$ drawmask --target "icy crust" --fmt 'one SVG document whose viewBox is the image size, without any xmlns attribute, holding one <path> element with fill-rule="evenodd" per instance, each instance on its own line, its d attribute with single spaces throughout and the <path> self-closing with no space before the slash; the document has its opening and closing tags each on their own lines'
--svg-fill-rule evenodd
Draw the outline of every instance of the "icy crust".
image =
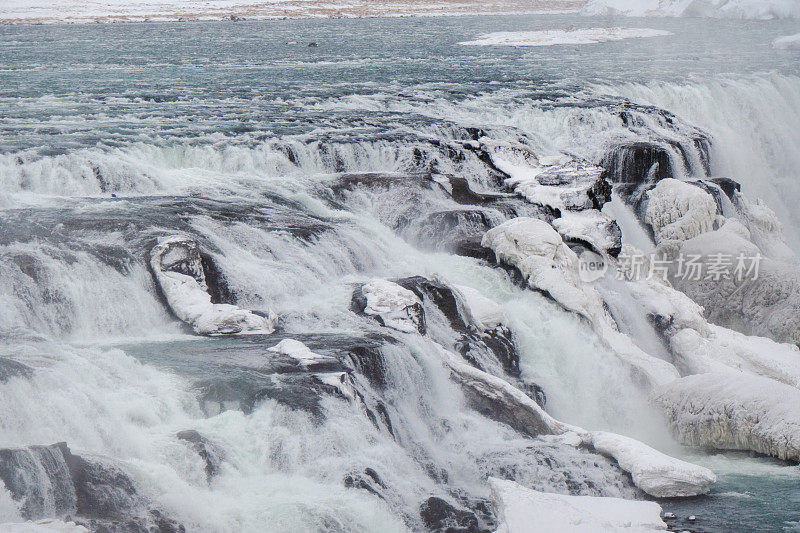
<svg viewBox="0 0 800 533">
<path fill-rule="evenodd" d="M 670 457 L 634 439 L 611 433 L 599 432 L 591 432 L 591 445 L 597 452 L 612 457 L 622 469 L 630 473 L 635 485 L 651 496 L 659 498 L 672 497 L 687 497 L 708 493 L 711 484 L 717 481 L 716 475 L 706 468 Z"/>
<path fill-rule="evenodd" d="M 505 312 L 500 305 L 484 296 L 477 290 L 471 287 L 460 285 L 451 284 L 450 286 L 456 297 L 460 313 L 467 323 L 471 325 L 481 332 L 491 331 L 499 327 L 505 327 L 507 322 L 507 317 Z"/>
<path fill-rule="evenodd" d="M 0 531 L 7 533 L 88 533 L 89 529 L 69 521 L 63 521 L 56 519 L 44 519 L 36 521 L 31 521 L 19 523 L 4 523 L 0 524 Z"/>
<path fill-rule="evenodd" d="M 749 450 L 790 461 L 800 461 L 800 390 L 767 378 L 746 374 L 708 373 L 685 377 L 665 386 L 655 394 L 654 401 L 664 409 L 668 416 L 673 430 L 682 444 L 727 450 Z"/>
<path fill-rule="evenodd" d="M 265 316 L 261 316 L 233 305 L 212 303 L 208 289 L 197 242 L 182 236 L 171 236 L 160 240 L 152 250 L 150 264 L 155 277 L 173 313 L 181 320 L 189 324 L 196 333 L 203 335 L 251 333 L 272 333 L 277 318 L 271 311 Z"/>
<path fill-rule="evenodd" d="M 595 533 L 603 531 L 623 532 L 627 531 L 640 533 L 664 531 L 668 528 L 661 518 L 661 507 L 654 502 L 626 500 L 617 498 L 584 496 L 573 496 L 540 492 L 529 489 L 513 481 L 489 478 L 492 501 L 496 510 L 499 523 L 497 533 L 539 533 L 544 532 Z"/>
<path fill-rule="evenodd" d="M 610 41 L 615 41 L 636 38 L 644 38 L 671 35 L 668 31 L 645 28 L 627 28 L 614 27 L 610 28 L 587 28 L 531 31 L 527 32 L 498 32 L 482 35 L 476 40 L 458 43 L 462 45 L 531 47 L 544 46 L 595 44 Z"/>
<path fill-rule="evenodd" d="M 673 365 L 646 353 L 636 346 L 629 337 L 619 332 L 614 321 L 605 309 L 601 295 L 592 285 L 581 280 L 578 269 L 578 256 L 562 240 L 560 235 L 549 224 L 537 219 L 520 217 L 508 221 L 488 231 L 482 241 L 482 246 L 493 249 L 498 260 L 517 268 L 524 277 L 531 288 L 543 292 L 569 311 L 575 312 L 589 321 L 601 341 L 631 367 L 637 377 L 648 387 L 675 379 L 680 375 Z"/>
<path fill-rule="evenodd" d="M 418 297 L 411 291 L 391 281 L 375 278 L 362 286 L 362 293 L 366 301 L 365 314 L 379 318 L 383 325 L 399 331 L 409 333 L 418 332 L 423 333 L 425 328 L 422 313 L 422 304 Z"/>
<path fill-rule="evenodd" d="M 796 34 L 794 35 L 786 36 L 775 39 L 772 43 L 773 48 L 779 49 L 790 50 L 800 50 L 800 34 Z"/>
<path fill-rule="evenodd" d="M 580 12 L 585 15 L 599 16 L 619 15 L 637 17 L 678 17 L 682 16 L 745 19 L 800 19 L 800 4 L 793 0 L 589 0 Z"/>
<path fill-rule="evenodd" d="M 712 195 L 693 185 L 671 178 L 667 178 L 658 182 L 657 186 L 646 192 L 648 200 L 645 216 L 645 222 L 650 225 L 654 233 L 656 244 L 671 240 L 684 241 L 714 229 L 718 221 L 717 210 L 717 205 Z"/>
<path fill-rule="evenodd" d="M 537 157 L 528 147 L 521 144 L 497 143 L 487 139 L 482 139 L 482 147 L 489 155 L 494 166 L 508 175 L 505 184 L 517 194 L 532 203 L 548 207 L 555 210 L 572 210 L 577 211 L 594 208 L 599 209 L 610 194 L 610 186 L 603 177 L 604 170 L 594 165 L 565 156 L 549 157 Z"/>
</svg>

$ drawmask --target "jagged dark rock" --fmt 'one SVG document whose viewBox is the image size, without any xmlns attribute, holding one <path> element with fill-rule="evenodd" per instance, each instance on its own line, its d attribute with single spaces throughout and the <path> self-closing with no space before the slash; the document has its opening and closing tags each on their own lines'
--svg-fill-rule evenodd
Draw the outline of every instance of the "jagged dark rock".
<svg viewBox="0 0 800 533">
<path fill-rule="evenodd" d="M 475 533 L 487 531 L 479 527 L 479 521 L 473 512 L 462 508 L 458 508 L 439 497 L 431 496 L 420 505 L 420 515 L 426 527 L 432 532 L 463 533 Z"/>
<path fill-rule="evenodd" d="M 205 463 L 205 471 L 207 479 L 211 480 L 218 472 L 224 456 L 220 449 L 196 430 L 184 430 L 177 433 L 176 436 L 179 440 L 186 441 Z"/>
</svg>

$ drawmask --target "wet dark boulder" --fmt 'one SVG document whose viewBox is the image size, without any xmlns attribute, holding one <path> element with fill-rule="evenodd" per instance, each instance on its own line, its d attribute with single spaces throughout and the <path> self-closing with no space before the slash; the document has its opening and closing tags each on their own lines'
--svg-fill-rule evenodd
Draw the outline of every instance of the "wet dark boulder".
<svg viewBox="0 0 800 533">
<path fill-rule="evenodd" d="M 343 483 L 346 488 L 352 488 L 364 490 L 384 500 L 383 492 L 387 490 L 387 486 L 378 474 L 373 468 L 367 467 L 361 472 L 354 472 L 345 476 Z"/>
<path fill-rule="evenodd" d="M 0 357 L 0 383 L 5 383 L 10 379 L 15 377 L 30 378 L 34 373 L 33 369 L 24 364 L 9 358 Z"/>
<path fill-rule="evenodd" d="M 184 430 L 177 433 L 176 436 L 179 440 L 186 442 L 197 455 L 204 461 L 205 465 L 204 470 L 209 481 L 219 472 L 220 466 L 224 458 L 222 450 L 208 439 L 195 430 Z"/>
<path fill-rule="evenodd" d="M 615 147 L 606 154 L 601 162 L 601 166 L 605 169 L 611 179 L 615 183 L 633 183 L 656 182 L 674 175 L 669 152 L 662 146 L 646 142 L 633 142 Z"/>
<path fill-rule="evenodd" d="M 433 532 L 462 533 L 471 533 L 488 532 L 489 530 L 481 527 L 477 516 L 470 510 L 454 506 L 454 505 L 439 497 L 431 496 L 420 505 L 420 516 L 425 526 L 428 530 Z"/>
<path fill-rule="evenodd" d="M 20 511 L 23 518 L 33 520 L 50 516 L 60 516 L 76 512 L 77 503 L 75 490 L 69 469 L 65 460 L 65 454 L 70 453 L 64 442 L 48 446 L 31 446 L 23 448 L 12 448 L 0 449 L 0 479 L 16 501 L 20 503 Z"/>
</svg>

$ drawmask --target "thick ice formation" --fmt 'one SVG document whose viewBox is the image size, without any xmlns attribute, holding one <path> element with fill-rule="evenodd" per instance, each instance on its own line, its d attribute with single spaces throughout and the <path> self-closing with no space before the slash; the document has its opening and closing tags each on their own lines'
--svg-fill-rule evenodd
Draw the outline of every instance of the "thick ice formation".
<svg viewBox="0 0 800 533">
<path fill-rule="evenodd" d="M 800 19 L 800 4 L 793 0 L 589 0 L 580 13 L 587 15 L 620 15 L 636 17 L 656 16 L 661 17 L 672 17 L 685 16 L 744 19 Z"/>
<path fill-rule="evenodd" d="M 653 189 L 646 193 L 648 200 L 644 221 L 652 227 L 657 244 L 670 240 L 684 241 L 705 232 L 712 231 L 718 221 L 716 203 L 712 195 L 698 187 L 672 178 L 662 179 Z"/>
<path fill-rule="evenodd" d="M 707 493 L 710 487 L 717 479 L 715 474 L 706 468 L 670 457 L 634 439 L 611 433 L 598 431 L 591 433 L 591 445 L 597 452 L 613 457 L 622 469 L 630 473 L 635 485 L 653 497 L 661 498 L 694 496 Z"/>
<path fill-rule="evenodd" d="M 714 325 L 708 325 L 709 334 L 705 336 L 692 329 L 683 329 L 670 338 L 670 347 L 675 359 L 675 364 L 683 374 L 695 374 L 713 372 L 731 372 L 737 374 L 743 372 L 772 379 L 800 389 L 800 350 L 796 345 L 779 343 L 763 337 L 749 336 Z"/>
<path fill-rule="evenodd" d="M 285 339 L 267 351 L 286 355 L 298 361 L 302 367 L 307 367 L 321 363 L 335 362 L 334 358 L 314 353 L 302 342 L 292 339 Z"/>
<path fill-rule="evenodd" d="M 362 286 L 362 293 L 366 300 L 366 306 L 363 311 L 366 314 L 379 318 L 384 325 L 402 332 L 410 333 L 417 332 L 424 332 L 424 321 L 422 311 L 422 305 L 418 297 L 411 291 L 393 282 L 375 278 Z"/>
<path fill-rule="evenodd" d="M 42 519 L 42 520 L 17 523 L 4 523 L 0 524 L 0 531 L 7 533 L 88 533 L 88 529 L 73 522 L 62 521 L 57 519 Z"/>
<path fill-rule="evenodd" d="M 482 241 L 482 245 L 492 249 L 499 260 L 517 268 L 527 280 L 529 286 L 548 295 L 565 308 L 582 316 L 590 322 L 601 341 L 613 351 L 627 364 L 631 366 L 636 376 L 648 386 L 658 383 L 665 383 L 680 376 L 677 371 L 670 363 L 649 355 L 636 346 L 631 339 L 617 330 L 615 323 L 606 310 L 601 296 L 593 286 L 581 280 L 578 269 L 578 256 L 564 244 L 559 234 L 547 223 L 537 219 L 519 217 L 508 221 L 488 231 Z"/>
<path fill-rule="evenodd" d="M 539 533 L 543 532 L 576 533 L 594 533 L 602 531 L 623 532 L 627 531 L 640 533 L 664 531 L 668 528 L 661 518 L 661 507 L 653 502 L 625 500 L 617 498 L 582 496 L 573 496 L 540 492 L 529 489 L 513 481 L 489 478 L 492 500 L 497 511 L 498 524 L 497 533 Z"/>
<path fill-rule="evenodd" d="M 507 323 L 507 317 L 505 312 L 500 305 L 484 296 L 477 290 L 471 287 L 454 284 L 450 286 L 453 291 L 458 303 L 460 307 L 459 311 L 468 323 L 477 329 L 482 332 L 492 330 L 498 327 L 503 326 Z"/>
<path fill-rule="evenodd" d="M 182 236 L 171 236 L 160 240 L 152 250 L 150 265 L 157 281 L 168 304 L 177 317 L 188 324 L 199 334 L 207 335 L 247 333 L 273 333 L 276 316 L 271 311 L 265 316 L 261 316 L 233 305 L 212 303 L 208 289 L 197 242 Z"/>
<path fill-rule="evenodd" d="M 654 396 L 654 401 L 666 411 L 674 431 L 680 442 L 686 445 L 727 450 L 749 450 L 790 461 L 800 461 L 800 389 L 766 378 L 743 373 L 737 375 L 732 373 L 708 373 L 684 377 L 663 387 Z"/>
<path fill-rule="evenodd" d="M 462 45 L 530 47 L 543 46 L 595 44 L 610 41 L 615 41 L 634 38 L 644 38 L 671 35 L 668 31 L 645 28 L 626 28 L 614 27 L 612 28 L 572 28 L 553 30 L 545 30 L 522 32 L 499 32 L 482 35 L 476 40 L 458 43 Z"/>
<path fill-rule="evenodd" d="M 796 34 L 794 35 L 786 36 L 778 38 L 773 41 L 772 46 L 777 49 L 783 49 L 800 50 L 800 34 Z"/>
</svg>

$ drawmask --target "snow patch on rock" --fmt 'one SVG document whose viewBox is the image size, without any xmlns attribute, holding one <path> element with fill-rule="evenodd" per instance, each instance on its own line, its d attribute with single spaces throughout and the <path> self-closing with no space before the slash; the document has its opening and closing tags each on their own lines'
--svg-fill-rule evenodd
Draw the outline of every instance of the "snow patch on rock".
<svg viewBox="0 0 800 533">
<path fill-rule="evenodd" d="M 151 268 L 166 300 L 171 309 L 178 318 L 191 326 L 196 333 L 204 335 L 250 333 L 272 333 L 277 318 L 271 310 L 266 316 L 261 316 L 233 305 L 212 303 L 208 289 L 197 242 L 182 236 L 171 236 L 160 240 L 151 251 Z"/>
<path fill-rule="evenodd" d="M 513 481 L 489 478 L 492 500 L 497 513 L 499 525 L 496 531 L 500 533 L 533 533 L 548 532 L 571 533 L 593 533 L 601 531 L 630 532 L 642 533 L 664 531 L 668 528 L 661 518 L 661 507 L 654 502 L 636 501 L 605 497 L 575 496 L 538 492 L 525 487 Z"/>
<path fill-rule="evenodd" d="M 290 357 L 298 361 L 300 365 L 306 368 L 313 365 L 327 363 L 336 361 L 334 358 L 327 356 L 314 353 L 302 342 L 292 339 L 285 339 L 278 344 L 268 349 L 269 352 L 282 354 Z"/>
<path fill-rule="evenodd" d="M 379 318 L 385 326 L 407 333 L 424 332 L 424 321 L 421 301 L 413 292 L 393 282 L 382 279 L 373 279 L 362 286 L 362 293 L 366 300 L 365 314 Z"/>
</svg>

